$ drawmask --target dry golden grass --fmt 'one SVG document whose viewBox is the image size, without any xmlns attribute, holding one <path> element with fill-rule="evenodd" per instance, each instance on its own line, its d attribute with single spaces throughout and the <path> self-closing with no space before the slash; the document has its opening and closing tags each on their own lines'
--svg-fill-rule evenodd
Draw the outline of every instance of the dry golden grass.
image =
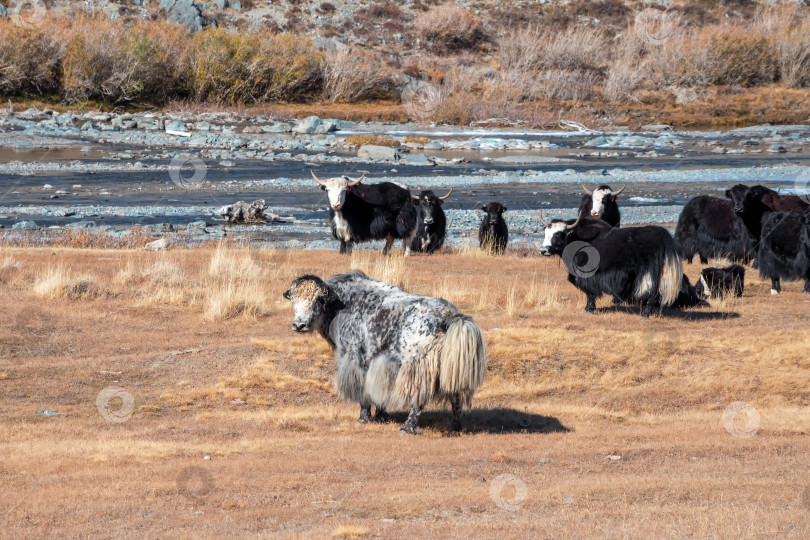
<svg viewBox="0 0 810 540">
<path fill-rule="evenodd" d="M 345 143 L 352 146 L 375 145 L 380 146 L 399 147 L 400 145 L 399 141 L 381 136 L 361 135 L 353 135 L 345 138 Z"/>
<path fill-rule="evenodd" d="M 564 269 L 554 260 L 521 256 L 488 257 L 475 252 L 388 258 L 366 251 L 347 257 L 332 252 L 272 251 L 224 247 L 163 252 L 4 248 L 0 260 L 13 260 L 14 270 L 0 285 L 4 311 L 0 321 L 0 478 L 1 536 L 230 537 L 237 536 L 322 537 L 360 535 L 385 538 L 420 537 L 714 537 L 718 538 L 807 537 L 810 533 L 810 508 L 801 495 L 808 489 L 810 370 L 807 304 L 799 283 L 787 283 L 781 297 L 770 297 L 767 284 L 751 273 L 744 296 L 674 316 L 645 318 L 602 299 L 598 315 L 584 315 L 584 299 L 565 279 Z M 291 310 L 281 294 L 296 276 L 310 272 L 324 277 L 354 268 L 399 281 L 412 293 L 444 296 L 483 326 L 489 357 L 486 380 L 463 417 L 464 434 L 447 438 L 448 411 L 429 406 L 421 437 L 397 437 L 401 413 L 389 424 L 357 425 L 358 405 L 340 401 L 331 385 L 335 359 L 321 338 L 291 332 Z M 263 306 L 254 315 L 208 320 L 208 300 L 216 288 L 243 272 Z M 51 272 L 66 279 L 92 278 L 104 295 L 39 297 L 33 285 Z M 108 386 L 122 387 L 134 400 L 132 417 L 121 423 L 105 421 L 95 406 L 100 390 Z M 737 400 L 749 403 L 759 414 L 758 431 L 750 438 L 732 436 L 723 423 L 724 410 Z M 508 505 L 519 492 L 512 483 L 498 492 L 501 475 L 512 475 L 525 485 L 525 500 Z M 178 290 L 182 301 L 171 303 L 154 289 Z M 685 268 L 693 281 L 702 267 L 694 264 Z M 65 414 L 49 417 L 36 414 L 42 409 Z M 736 416 L 729 429 L 745 429 Z"/>
</svg>

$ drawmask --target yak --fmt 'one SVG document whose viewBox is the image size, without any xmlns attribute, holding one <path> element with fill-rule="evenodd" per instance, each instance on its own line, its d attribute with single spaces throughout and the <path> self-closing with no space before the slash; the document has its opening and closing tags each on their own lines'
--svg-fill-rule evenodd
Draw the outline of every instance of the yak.
<svg viewBox="0 0 810 540">
<path fill-rule="evenodd" d="M 724 268 L 704 268 L 701 272 L 701 276 L 696 288 L 697 292 L 700 296 L 716 298 L 726 296 L 732 294 L 738 297 L 742 297 L 744 290 L 744 283 L 745 267 L 735 264 Z"/>
<path fill-rule="evenodd" d="M 297 278 L 282 296 L 292 302 L 294 313 L 292 328 L 295 332 L 318 332 L 336 353 L 337 363 L 335 383 L 337 391 L 344 399 L 361 403 L 359 423 L 367 423 L 371 418 L 371 404 L 376 405 L 376 415 L 384 415 L 388 409 L 409 409 L 408 417 L 400 429 L 400 433 L 417 433 L 420 413 L 427 404 L 434 401 L 449 401 L 452 409 L 452 430 L 461 431 L 461 407 L 468 406 L 476 389 L 482 384 L 486 365 L 486 351 L 482 330 L 470 317 L 461 313 L 445 299 L 412 295 L 393 285 L 372 279 L 360 272 L 333 276 L 325 282 L 315 275 L 305 275 Z"/>
<path fill-rule="evenodd" d="M 697 254 L 701 263 L 706 264 L 709 258 L 728 257 L 736 261 L 749 262 L 755 253 L 755 241 L 742 219 L 735 212 L 731 201 L 709 196 L 699 196 L 690 200 L 684 207 L 679 217 L 674 236 L 683 252 L 684 258 L 690 265 Z"/>
<path fill-rule="evenodd" d="M 614 193 L 609 185 L 602 185 L 591 192 L 583 183 L 582 187 L 586 194 L 582 198 L 578 215 L 602 219 L 614 227 L 619 227 L 621 216 L 619 208 L 615 198 L 624 191 L 626 185 Z"/>
<path fill-rule="evenodd" d="M 731 199 L 735 212 L 743 221 L 753 237 L 758 241 L 762 235 L 762 228 L 767 213 L 779 211 L 802 213 L 810 209 L 810 205 L 800 197 L 795 195 L 782 196 L 775 191 L 761 185 L 750 187 L 739 183 L 725 192 L 726 197 Z"/>
<path fill-rule="evenodd" d="M 416 230 L 411 243 L 411 251 L 415 252 L 434 253 L 443 247 L 446 235 L 446 217 L 442 205 L 452 192 L 452 188 L 445 196 L 438 198 L 432 190 L 422 190 L 418 196 L 412 196 L 417 211 Z"/>
<path fill-rule="evenodd" d="M 508 227 L 502 215 L 508 208 L 499 202 L 491 202 L 481 207 L 485 214 L 479 228 L 479 247 L 483 250 L 498 255 L 505 252 L 508 241 Z"/>
<path fill-rule="evenodd" d="M 332 178 L 322 181 L 311 171 L 314 179 L 328 195 L 330 206 L 329 210 L 332 233 L 335 238 L 340 241 L 340 253 L 350 253 L 354 243 L 359 243 L 371 240 L 387 240 L 382 253 L 387 256 L 395 239 L 402 239 L 406 256 L 410 253 L 412 237 L 416 228 L 416 212 L 409 191 L 398 183 L 386 182 L 369 185 L 360 184 L 366 174 L 353 181 L 347 176 Z"/>
<path fill-rule="evenodd" d="M 771 294 L 781 294 L 781 279 L 792 280 L 804 279 L 803 294 L 810 294 L 810 212 L 802 214 L 782 211 L 770 213 L 766 218 L 763 225 L 757 258 L 759 265 L 760 276 L 764 279 L 771 279 Z"/>
<path fill-rule="evenodd" d="M 604 294 L 612 295 L 615 301 L 626 303 L 640 302 L 642 316 L 648 317 L 656 307 L 659 312 L 675 303 L 679 295 L 683 276 L 680 250 L 672 237 L 664 228 L 656 226 L 635 227 L 626 229 L 614 228 L 602 220 L 579 216 L 574 223 L 569 224 L 561 220 L 553 220 L 549 223 L 544 221 L 540 210 L 540 220 L 546 227 L 544 243 L 540 251 L 545 256 L 560 255 L 569 273 L 568 281 L 587 295 L 586 313 L 594 313 L 596 300 Z"/>
</svg>

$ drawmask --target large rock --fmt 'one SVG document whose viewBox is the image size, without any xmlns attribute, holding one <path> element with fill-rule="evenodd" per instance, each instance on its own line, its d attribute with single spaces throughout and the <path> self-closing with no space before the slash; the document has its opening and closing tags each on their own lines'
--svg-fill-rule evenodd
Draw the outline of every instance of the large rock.
<svg viewBox="0 0 810 540">
<path fill-rule="evenodd" d="M 171 22 L 187 27 L 190 31 L 194 32 L 203 29 L 204 23 L 198 6 L 189 0 L 178 0 L 171 9 L 168 19 Z"/>
<path fill-rule="evenodd" d="M 358 151 L 358 157 L 363 158 L 376 159 L 380 160 L 393 161 L 399 158 L 399 152 L 394 148 L 386 146 L 368 145 L 362 145 Z"/>
<path fill-rule="evenodd" d="M 11 227 L 14 229 L 21 229 L 30 230 L 39 228 L 37 224 L 33 221 L 21 221 L 16 223 Z"/>
<path fill-rule="evenodd" d="M 165 250 L 168 246 L 168 241 L 164 238 L 162 238 L 149 243 L 143 249 L 156 251 L 159 250 Z"/>
<path fill-rule="evenodd" d="M 0 18 L 4 18 L 8 17 L 8 12 L 6 8 L 2 5 L 0 5 Z"/>
<path fill-rule="evenodd" d="M 322 120 L 316 116 L 310 116 L 297 122 L 291 131 L 301 134 L 324 134 L 336 130 L 337 126 L 334 122 L 327 120 Z"/>
</svg>

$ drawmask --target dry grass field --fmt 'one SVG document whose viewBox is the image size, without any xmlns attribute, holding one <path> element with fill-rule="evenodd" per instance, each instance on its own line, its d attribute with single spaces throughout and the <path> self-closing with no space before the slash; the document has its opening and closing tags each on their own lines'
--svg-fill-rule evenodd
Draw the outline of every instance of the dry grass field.
<svg viewBox="0 0 810 540">
<path fill-rule="evenodd" d="M 230 248 L 153 251 L 2 248 L 0 255 L 0 537 L 220 538 L 224 537 L 511 538 L 810 538 L 810 304 L 799 283 L 788 283 L 781 297 L 770 297 L 768 285 L 750 273 L 744 298 L 668 316 L 645 319 L 602 298 L 598 315 L 584 315 L 584 297 L 567 283 L 559 260 L 517 256 L 489 257 L 470 251 L 426 257 L 387 258 L 366 251 L 342 257 L 333 252 L 276 251 Z M 333 357 L 321 338 L 291 332 L 292 309 L 280 296 L 294 278 L 306 272 L 326 277 L 354 267 L 416 293 L 443 296 L 474 317 L 485 331 L 489 356 L 486 381 L 463 416 L 464 433 L 450 437 L 449 412 L 430 407 L 420 436 L 398 436 L 400 414 L 387 424 L 357 425 L 358 405 L 342 402 L 332 389 Z M 686 271 L 693 280 L 701 268 L 693 264 Z M 750 404 L 735 415 L 734 402 Z"/>
</svg>

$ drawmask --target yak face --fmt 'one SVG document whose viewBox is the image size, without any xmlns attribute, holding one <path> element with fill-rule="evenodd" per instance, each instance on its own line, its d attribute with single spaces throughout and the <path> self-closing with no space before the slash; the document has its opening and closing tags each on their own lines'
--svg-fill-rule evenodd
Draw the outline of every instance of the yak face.
<svg viewBox="0 0 810 540">
<path fill-rule="evenodd" d="M 424 225 L 431 225 L 434 221 L 434 216 L 443 203 L 443 200 L 436 196 L 432 190 L 426 190 L 421 192 L 419 196 L 414 198 L 415 204 L 420 208 Z"/>
<path fill-rule="evenodd" d="M 345 307 L 332 289 L 318 277 L 313 275 L 306 275 L 296 279 L 288 290 L 282 294 L 284 298 L 291 301 L 293 305 L 294 317 L 292 328 L 295 332 L 304 333 L 316 330 L 323 330 L 328 324 L 336 312 Z"/>
<path fill-rule="evenodd" d="M 545 256 L 561 255 L 564 250 L 566 245 L 567 225 L 565 221 L 555 219 L 549 223 L 545 230 L 545 235 L 543 244 L 540 249 L 541 254 Z"/>
<path fill-rule="evenodd" d="M 738 184 L 725 192 L 727 198 L 731 199 L 736 214 L 742 214 L 749 201 L 755 198 L 755 192 L 749 187 L 742 184 Z"/>
<path fill-rule="evenodd" d="M 591 215 L 595 218 L 601 218 L 605 210 L 606 205 L 611 202 L 615 202 L 615 196 L 609 186 L 600 186 L 599 188 L 593 191 L 592 198 L 592 204 Z"/>
<path fill-rule="evenodd" d="M 347 176 L 329 178 L 321 183 L 321 189 L 327 192 L 329 200 L 330 206 L 337 211 L 341 210 L 345 203 L 346 197 L 350 189 L 349 183 L 351 179 Z"/>
<path fill-rule="evenodd" d="M 487 219 L 490 225 L 496 225 L 501 218 L 503 212 L 507 211 L 507 207 L 502 204 L 498 202 L 491 202 L 487 204 L 482 206 L 482 210 L 487 214 Z"/>
</svg>

